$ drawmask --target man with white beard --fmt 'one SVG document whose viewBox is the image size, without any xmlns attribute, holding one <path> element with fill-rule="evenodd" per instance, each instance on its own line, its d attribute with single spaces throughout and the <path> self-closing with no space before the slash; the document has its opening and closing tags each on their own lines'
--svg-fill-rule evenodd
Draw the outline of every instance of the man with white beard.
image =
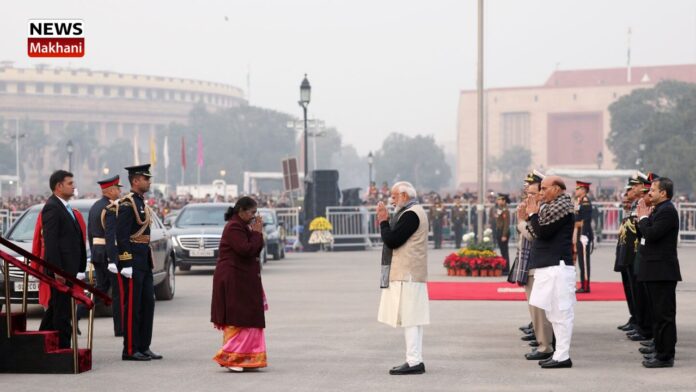
<svg viewBox="0 0 696 392">
<path fill-rule="evenodd" d="M 378 315 L 378 321 L 394 327 L 404 327 L 406 346 L 406 363 L 392 368 L 389 373 L 395 375 L 423 374 L 425 370 L 422 355 L 423 326 L 429 324 L 429 301 L 427 289 L 427 252 L 429 224 L 426 212 L 417 202 L 415 189 L 409 182 L 398 182 L 392 187 L 390 200 L 396 209 L 394 216 L 390 220 L 386 206 L 381 201 L 377 207 L 377 218 L 380 225 L 382 239 L 384 244 L 382 258 L 381 300 Z"/>
</svg>

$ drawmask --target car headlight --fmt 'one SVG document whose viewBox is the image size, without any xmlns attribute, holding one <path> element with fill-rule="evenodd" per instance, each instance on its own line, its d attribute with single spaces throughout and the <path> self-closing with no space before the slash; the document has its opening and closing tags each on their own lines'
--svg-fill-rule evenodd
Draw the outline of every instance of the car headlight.
<svg viewBox="0 0 696 392">
<path fill-rule="evenodd" d="M 176 247 L 180 248 L 181 246 L 177 236 L 172 236 L 171 238 L 173 246 Z"/>
<path fill-rule="evenodd" d="M 272 240 L 279 239 L 279 233 L 276 229 L 276 231 L 271 231 L 273 232 L 268 233 L 268 239 L 274 239 Z"/>
</svg>

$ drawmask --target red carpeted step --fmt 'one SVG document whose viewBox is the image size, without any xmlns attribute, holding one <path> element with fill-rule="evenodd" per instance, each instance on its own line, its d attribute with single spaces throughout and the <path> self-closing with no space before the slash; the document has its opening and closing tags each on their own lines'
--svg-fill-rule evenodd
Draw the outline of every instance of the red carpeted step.
<svg viewBox="0 0 696 392">
<path fill-rule="evenodd" d="M 92 361 L 91 350 L 87 349 L 78 349 L 78 355 L 79 371 L 80 373 L 91 370 Z M 48 352 L 48 357 L 61 357 L 61 359 L 67 358 L 72 361 L 73 349 L 58 349 Z"/>
<path fill-rule="evenodd" d="M 21 332 L 15 332 L 14 336 L 42 336 L 44 339 L 44 351 L 47 352 L 53 351 L 58 349 L 59 343 L 58 331 L 23 331 Z"/>
<path fill-rule="evenodd" d="M 11 314 L 12 324 L 12 328 L 13 332 L 20 332 L 26 330 L 26 314 L 21 312 L 15 313 L 14 312 Z M 5 313 L 0 313 L 0 329 L 4 334 L 6 330 L 5 326 L 6 324 L 6 318 Z"/>
</svg>

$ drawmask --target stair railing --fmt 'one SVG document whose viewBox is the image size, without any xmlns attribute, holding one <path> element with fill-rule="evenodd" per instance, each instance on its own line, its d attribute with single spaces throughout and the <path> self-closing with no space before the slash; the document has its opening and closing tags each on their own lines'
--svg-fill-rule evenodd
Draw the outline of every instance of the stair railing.
<svg viewBox="0 0 696 392">
<path fill-rule="evenodd" d="M 3 261 L 3 271 L 5 286 L 5 297 L 6 317 L 7 337 L 12 338 L 12 321 L 9 264 L 13 265 L 24 272 L 24 289 L 27 289 L 28 275 L 34 276 L 40 281 L 61 292 L 71 296 L 72 339 L 73 362 L 74 374 L 79 373 L 79 356 L 77 336 L 76 300 L 85 305 L 90 311 L 90 319 L 88 335 L 92 339 L 94 296 L 99 297 L 108 306 L 112 301 L 108 295 L 90 285 L 83 282 L 68 274 L 63 270 L 16 245 L 0 236 L 0 245 L 4 246 L 25 258 L 25 263 L 0 250 L 0 257 Z M 48 275 L 41 270 L 31 266 L 28 261 L 32 261 L 53 273 L 54 277 Z M 26 310 L 25 297 L 22 304 L 24 312 Z M 85 290 L 90 293 L 90 297 L 85 296 Z M 89 342 L 87 347 L 91 349 L 92 342 Z M 63 281 L 57 280 L 59 276 Z"/>
</svg>

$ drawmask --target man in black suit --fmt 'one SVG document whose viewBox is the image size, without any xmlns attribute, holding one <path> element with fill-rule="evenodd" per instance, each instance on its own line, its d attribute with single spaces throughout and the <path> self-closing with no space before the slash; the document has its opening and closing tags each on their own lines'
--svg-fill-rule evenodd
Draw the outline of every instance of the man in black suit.
<svg viewBox="0 0 696 392">
<path fill-rule="evenodd" d="M 51 175 L 49 182 L 53 195 L 49 197 L 41 213 L 46 261 L 56 266 L 71 276 L 75 276 L 86 269 L 86 249 L 81 228 L 68 201 L 74 194 L 75 187 L 72 173 L 62 170 L 58 170 Z M 40 330 L 57 330 L 59 334 L 59 348 L 70 348 L 72 330 L 71 325 L 71 298 L 69 294 L 62 293 L 52 288 L 49 306 L 42 320 Z M 55 276 L 56 280 L 65 283 L 65 279 L 60 276 Z M 54 273 L 48 272 L 51 277 Z"/>
<path fill-rule="evenodd" d="M 638 229 L 642 237 L 639 245 L 640 261 L 637 281 L 645 283 L 652 312 L 652 326 L 655 345 L 655 352 L 646 356 L 643 366 L 650 368 L 673 367 L 677 339 L 676 322 L 676 286 L 681 277 L 677 253 L 677 245 L 679 233 L 679 214 L 671 201 L 673 194 L 673 183 L 668 177 L 661 177 L 653 181 L 648 196 L 653 207 L 648 207 L 644 201 L 640 201 L 637 208 L 638 222 Z"/>
</svg>

